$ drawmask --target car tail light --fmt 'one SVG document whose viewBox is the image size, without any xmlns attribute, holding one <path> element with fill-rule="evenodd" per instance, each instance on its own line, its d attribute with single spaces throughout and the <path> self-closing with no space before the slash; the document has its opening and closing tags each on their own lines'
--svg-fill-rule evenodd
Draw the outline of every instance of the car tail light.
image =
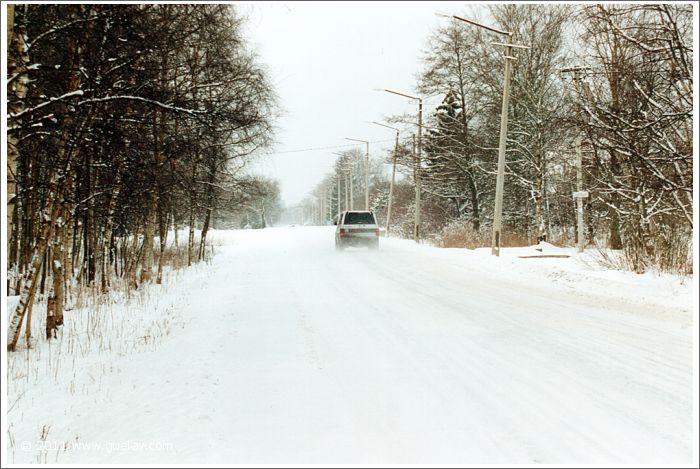
<svg viewBox="0 0 700 469">
<path fill-rule="evenodd" d="M 340 229 L 339 231 L 339 235 L 342 237 L 346 235 L 347 233 L 345 229 Z"/>
<path fill-rule="evenodd" d="M 380 236 L 380 229 L 378 228 L 374 230 L 376 231 L 375 232 L 377 236 Z"/>
</svg>

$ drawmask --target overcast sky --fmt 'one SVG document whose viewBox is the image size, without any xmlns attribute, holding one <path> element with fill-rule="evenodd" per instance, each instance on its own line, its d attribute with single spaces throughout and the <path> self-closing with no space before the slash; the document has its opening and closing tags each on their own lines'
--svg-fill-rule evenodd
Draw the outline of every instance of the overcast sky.
<svg viewBox="0 0 700 469">
<path fill-rule="evenodd" d="M 436 16 L 435 12 L 462 14 L 467 10 L 463 3 L 343 3 L 323 3 L 280 3 L 244 5 L 238 8 L 248 15 L 247 36 L 268 70 L 279 97 L 283 115 L 278 121 L 276 154 L 265 157 L 254 165 L 255 172 L 273 177 L 280 182 L 283 201 L 289 206 L 299 203 L 332 168 L 335 157 L 332 153 L 344 148 L 299 152 L 289 152 L 307 148 L 350 144 L 344 137 L 373 141 L 394 139 L 392 130 L 366 123 L 373 120 L 382 121 L 384 116 L 416 111 L 416 103 L 402 97 L 375 91 L 374 88 L 389 88 L 415 95 L 416 76 L 420 69 L 420 57 L 431 31 L 448 20 Z M 370 145 L 370 154 L 378 156 L 393 144 L 388 142 Z M 442 98 L 438 97 L 426 101 L 425 109 L 428 113 Z"/>
</svg>

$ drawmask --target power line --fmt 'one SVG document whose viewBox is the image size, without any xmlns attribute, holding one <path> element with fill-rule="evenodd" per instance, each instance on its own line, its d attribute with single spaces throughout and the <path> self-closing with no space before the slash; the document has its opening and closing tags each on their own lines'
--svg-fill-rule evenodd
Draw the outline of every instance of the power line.
<svg viewBox="0 0 700 469">
<path fill-rule="evenodd" d="M 281 151 L 273 152 L 269 153 L 265 153 L 265 155 L 272 155 L 312 151 L 313 151 L 342 148 L 349 147 L 354 147 L 360 144 L 355 143 L 353 144 L 345 144 L 332 146 L 314 147 L 300 149 Z M 380 143 L 393 142 L 393 139 L 387 139 L 389 140 L 383 140 L 371 141 L 368 143 Z"/>
</svg>

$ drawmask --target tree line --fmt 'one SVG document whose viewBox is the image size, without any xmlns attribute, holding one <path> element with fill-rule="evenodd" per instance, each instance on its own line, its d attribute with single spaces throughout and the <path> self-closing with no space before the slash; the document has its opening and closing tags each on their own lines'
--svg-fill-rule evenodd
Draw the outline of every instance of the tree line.
<svg viewBox="0 0 700 469">
<path fill-rule="evenodd" d="M 515 50 L 511 79 L 503 223 L 504 245 L 533 244 L 542 239 L 566 245 L 576 240 L 576 155 L 581 151 L 583 188 L 590 194 L 585 201 L 586 243 L 620 250 L 627 268 L 640 273 L 653 266 L 668 271 L 689 273 L 692 269 L 692 148 L 692 6 L 680 4 L 600 5 L 494 5 L 462 15 L 512 33 L 514 42 L 530 48 Z M 423 129 L 424 141 L 420 170 L 423 193 L 421 233 L 439 242 L 458 232 L 458 246 L 490 246 L 503 86 L 503 47 L 492 44 L 500 38 L 483 29 L 448 20 L 427 38 L 416 89 L 422 96 L 440 95 L 443 99 L 434 110 L 426 110 Z M 392 223 L 395 236 L 410 235 L 414 207 L 410 196 L 415 165 L 416 116 L 392 116 L 387 121 L 403 126 L 401 144 L 396 158 L 405 177 L 398 183 Z M 373 205 L 382 216 L 386 213 L 387 176 L 376 179 Z"/>
<path fill-rule="evenodd" d="M 134 289 L 144 282 L 161 282 L 166 260 L 164 255 L 169 229 L 177 236 L 179 227 L 187 227 L 186 254 L 188 266 L 206 257 L 207 235 L 219 206 L 231 211 L 242 200 L 274 194 L 274 183 L 241 178 L 237 170 L 258 151 L 271 143 L 276 98 L 266 73 L 242 35 L 243 20 L 231 6 L 171 4 L 147 5 L 25 5 L 8 5 L 8 189 L 7 224 L 8 292 L 21 298 L 9 321 L 8 350 L 15 350 L 23 320 L 28 340 L 31 334 L 30 317 L 37 293 L 47 283 L 46 337 L 53 337 L 61 324 L 67 298 L 78 285 L 105 293 L 118 281 Z"/>
</svg>

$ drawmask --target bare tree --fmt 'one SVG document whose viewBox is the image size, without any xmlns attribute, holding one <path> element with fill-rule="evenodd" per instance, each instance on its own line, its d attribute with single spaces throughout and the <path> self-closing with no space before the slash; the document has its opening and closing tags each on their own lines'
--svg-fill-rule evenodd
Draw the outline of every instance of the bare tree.
<svg viewBox="0 0 700 469">
<path fill-rule="evenodd" d="M 73 283 L 102 292 L 108 292 L 116 275 L 129 279 L 133 286 L 150 280 L 157 257 L 156 282 L 161 282 L 167 236 L 171 213 L 183 220 L 189 217 L 192 233 L 199 218 L 205 221 L 200 252 L 206 241 L 206 230 L 219 193 L 212 188 L 228 185 L 234 176 L 228 165 L 234 160 L 249 158 L 270 142 L 275 96 L 264 71 L 242 37 L 242 20 L 228 5 L 21 5 L 15 11 L 9 54 L 13 72 L 9 81 L 8 142 L 17 161 L 11 179 L 17 182 L 17 209 L 11 210 L 15 247 L 7 262 L 18 274 L 16 290 L 21 302 L 10 318 L 8 350 L 16 348 L 23 319 L 31 310 L 38 290 L 49 280 L 46 335 L 53 338 L 63 321 L 64 306 Z M 160 240 L 159 250 L 153 250 L 156 233 Z"/>
<path fill-rule="evenodd" d="M 589 68 L 586 86 L 582 89 L 588 135 L 594 146 L 595 151 L 589 165 L 590 174 L 596 185 L 598 201 L 608 210 L 613 228 L 619 226 L 620 245 L 624 250 L 633 269 L 641 273 L 650 263 L 666 268 L 677 265 L 687 266 L 689 241 L 692 231 L 692 58 L 692 9 L 686 5 L 644 5 L 607 6 L 597 5 L 583 8 L 581 14 L 586 31 L 585 38 L 589 51 L 586 58 Z"/>
</svg>

